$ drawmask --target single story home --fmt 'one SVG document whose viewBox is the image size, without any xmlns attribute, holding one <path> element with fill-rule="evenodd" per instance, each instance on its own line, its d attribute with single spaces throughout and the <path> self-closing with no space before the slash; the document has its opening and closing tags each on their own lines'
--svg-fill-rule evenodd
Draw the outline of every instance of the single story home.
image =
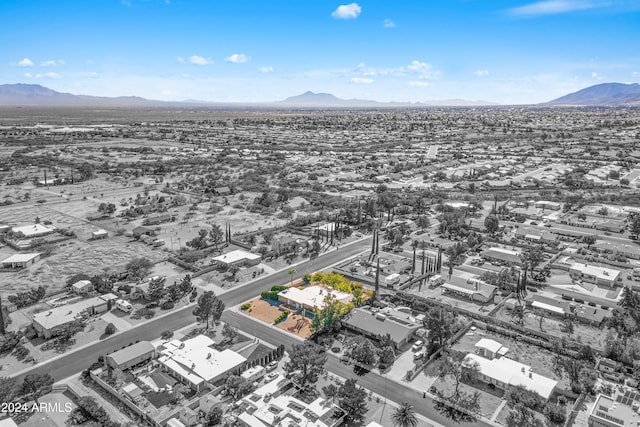
<svg viewBox="0 0 640 427">
<path fill-rule="evenodd" d="M 55 232 L 55 227 L 51 226 L 44 225 L 39 223 L 34 224 L 12 227 L 10 231 L 14 234 L 20 233 L 27 239 L 44 236 Z"/>
<path fill-rule="evenodd" d="M 238 417 L 235 425 L 243 427 L 300 426 L 317 427 L 333 427 L 341 425 L 346 414 L 334 403 L 322 397 L 318 398 L 311 402 L 304 402 L 283 391 L 289 381 L 279 376 L 274 380 L 265 384 L 241 400 L 239 405 L 244 409 Z"/>
<path fill-rule="evenodd" d="M 143 235 L 151 236 L 155 235 L 155 230 L 151 228 L 143 226 L 137 226 L 132 230 L 133 236 L 138 238 Z"/>
<path fill-rule="evenodd" d="M 421 322 L 407 313 L 397 311 L 388 308 L 378 312 L 373 312 L 369 309 L 365 308 L 355 308 L 342 322 L 346 328 L 374 339 L 385 336 L 389 334 L 396 348 L 400 348 L 412 341 L 417 331 L 422 326 Z"/>
<path fill-rule="evenodd" d="M 25 253 L 23 254 L 15 254 L 1 261 L 2 269 L 25 269 L 37 262 L 41 257 L 41 253 Z"/>
<path fill-rule="evenodd" d="M 589 265 L 585 263 L 573 263 L 569 268 L 569 273 L 572 278 L 581 280 L 599 285 L 602 285 L 612 287 L 619 283 L 622 279 L 620 271 L 614 269 Z"/>
<path fill-rule="evenodd" d="M 520 253 L 510 250 L 503 248 L 494 247 L 486 250 L 481 253 L 482 258 L 488 261 L 495 261 L 504 263 L 508 265 L 522 265 L 522 260 L 520 257 Z"/>
<path fill-rule="evenodd" d="M 155 355 L 155 347 L 148 341 L 141 341 L 107 355 L 106 360 L 107 365 L 114 369 L 126 370 L 140 363 L 142 363 L 152 359 Z"/>
<path fill-rule="evenodd" d="M 213 261 L 219 265 L 229 267 L 233 265 L 242 266 L 246 265 L 249 266 L 253 266 L 258 264 L 262 261 L 261 255 L 249 252 L 242 250 L 234 250 L 213 258 L 212 262 Z"/>
<path fill-rule="evenodd" d="M 514 386 L 521 386 L 528 390 L 535 392 L 544 399 L 548 400 L 556 388 L 558 383 L 557 381 L 534 372 L 531 366 L 518 362 L 507 357 L 499 356 L 500 348 L 498 348 L 498 357 L 489 358 L 473 353 L 468 353 L 463 360 L 463 365 L 468 369 L 477 369 L 478 375 L 478 379 L 488 384 L 491 384 L 500 389 L 505 391 Z"/>
<path fill-rule="evenodd" d="M 38 335 L 48 339 L 55 335 L 58 329 L 61 328 L 77 319 L 85 318 L 105 312 L 109 310 L 112 304 L 117 298 L 113 293 L 103 295 L 80 301 L 76 303 L 52 308 L 35 314 L 32 319 L 32 324 Z"/>
<path fill-rule="evenodd" d="M 286 289 L 278 293 L 278 300 L 283 303 L 298 310 L 307 309 L 312 310 L 316 308 L 322 309 L 325 305 L 325 299 L 329 294 L 337 301 L 347 304 L 353 299 L 353 295 L 327 287 L 318 285 L 319 286 L 310 286 L 303 289 L 292 287 Z"/>
<path fill-rule="evenodd" d="M 71 289 L 73 293 L 80 294 L 86 294 L 95 290 L 94 286 L 90 280 L 81 280 L 77 282 L 76 282 L 71 285 Z"/>
<path fill-rule="evenodd" d="M 221 352 L 212 347 L 215 342 L 210 338 L 204 335 L 199 335 L 185 341 L 173 340 L 165 344 L 161 348 L 158 361 L 165 371 L 194 390 L 200 391 L 226 376 L 230 372 L 238 371 L 246 361 L 244 357 L 234 351 L 227 349 Z"/>
<path fill-rule="evenodd" d="M 470 299 L 472 301 L 483 303 L 492 302 L 497 290 L 496 286 L 491 285 L 479 279 L 470 279 L 466 281 L 456 279 L 456 276 L 452 276 L 449 280 L 449 282 L 442 285 L 442 293 L 451 293 L 458 296 Z"/>
</svg>

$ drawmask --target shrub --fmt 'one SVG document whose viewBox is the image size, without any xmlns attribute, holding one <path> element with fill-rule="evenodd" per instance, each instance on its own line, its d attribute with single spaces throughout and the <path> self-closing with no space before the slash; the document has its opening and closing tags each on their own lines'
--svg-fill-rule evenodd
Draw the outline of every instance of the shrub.
<svg viewBox="0 0 640 427">
<path fill-rule="evenodd" d="M 29 349 L 28 349 L 21 344 L 18 344 L 14 349 L 12 353 L 14 357 L 18 360 L 24 360 L 30 353 Z"/>
<path fill-rule="evenodd" d="M 264 291 L 266 292 L 262 292 L 261 295 L 262 299 L 266 299 L 276 301 L 278 301 L 278 292 L 272 291 Z"/>
<path fill-rule="evenodd" d="M 131 292 L 132 286 L 128 285 L 124 284 L 126 285 L 120 285 L 117 289 L 118 292 L 123 291 L 127 294 L 130 294 Z"/>
<path fill-rule="evenodd" d="M 289 313 L 289 311 L 288 310 L 284 310 L 274 321 L 275 325 L 276 324 L 283 321 L 288 317 Z"/>
<path fill-rule="evenodd" d="M 138 310 L 131 316 L 134 319 L 139 319 L 143 317 L 146 319 L 150 319 L 155 316 L 155 311 L 151 309 L 147 308 L 142 308 Z"/>
<path fill-rule="evenodd" d="M 241 306 L 241 310 L 247 310 L 251 308 L 251 303 L 246 303 Z"/>
<path fill-rule="evenodd" d="M 161 303 L 160 308 L 164 310 L 168 310 L 174 308 L 174 303 L 170 300 L 166 300 Z"/>
<path fill-rule="evenodd" d="M 162 331 L 161 338 L 167 340 L 171 338 L 173 336 L 174 332 L 170 330 L 167 330 L 163 332 Z"/>
<path fill-rule="evenodd" d="M 110 335 L 116 332 L 117 330 L 116 326 L 112 323 L 109 323 L 105 328 L 105 334 Z"/>
<path fill-rule="evenodd" d="M 288 286 L 278 285 L 276 285 L 271 288 L 272 293 L 273 292 L 279 292 L 288 289 Z"/>
</svg>

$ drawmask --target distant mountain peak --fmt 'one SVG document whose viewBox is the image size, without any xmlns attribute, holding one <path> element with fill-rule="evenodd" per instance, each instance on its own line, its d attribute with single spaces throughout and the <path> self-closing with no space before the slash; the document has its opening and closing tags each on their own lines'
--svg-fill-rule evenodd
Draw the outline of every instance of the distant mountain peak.
<svg viewBox="0 0 640 427">
<path fill-rule="evenodd" d="M 621 83 L 603 83 L 588 87 L 553 100 L 547 103 L 548 105 L 585 106 L 609 106 L 613 107 L 624 106 L 636 106 L 640 105 L 640 84 L 636 83 L 627 84 Z"/>
<path fill-rule="evenodd" d="M 341 99 L 330 93 L 315 93 L 311 91 L 307 91 L 299 95 L 289 97 L 284 100 L 276 102 L 254 103 L 223 103 L 207 101 L 190 100 L 181 102 L 169 102 L 150 100 L 136 96 L 103 97 L 62 93 L 37 84 L 16 83 L 18 84 L 0 84 L 0 106 L 67 107 L 84 107 L 88 106 L 103 107 L 162 107 L 191 108 L 195 107 L 216 108 L 234 108 L 240 106 L 253 106 L 261 108 L 353 108 L 404 108 L 485 106 L 498 104 L 481 101 L 454 100 L 418 102 L 379 102 L 370 100 L 352 99 Z"/>
</svg>

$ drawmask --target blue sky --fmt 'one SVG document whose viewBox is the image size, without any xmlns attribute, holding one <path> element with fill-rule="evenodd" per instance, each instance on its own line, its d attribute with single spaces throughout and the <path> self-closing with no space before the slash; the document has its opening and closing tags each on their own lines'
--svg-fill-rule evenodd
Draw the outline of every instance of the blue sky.
<svg viewBox="0 0 640 427">
<path fill-rule="evenodd" d="M 90 0 L 86 1 L 0 0 L 2 27 L 0 31 L 0 83 L 37 83 L 62 92 L 103 96 L 135 95 L 158 100 L 275 101 L 307 91 L 329 92 L 343 98 L 375 99 L 381 101 L 425 101 L 457 98 L 514 104 L 543 102 L 591 85 L 606 82 L 640 82 L 640 0 L 549 0 L 537 1 L 435 0 L 337 1 L 321 0 L 235 1 L 207 0 Z"/>
</svg>

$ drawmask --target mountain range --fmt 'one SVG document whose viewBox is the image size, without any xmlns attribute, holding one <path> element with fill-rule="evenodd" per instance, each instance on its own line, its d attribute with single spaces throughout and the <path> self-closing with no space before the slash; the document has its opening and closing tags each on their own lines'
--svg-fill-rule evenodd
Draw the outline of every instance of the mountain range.
<svg viewBox="0 0 640 427">
<path fill-rule="evenodd" d="M 40 85 L 28 84 L 0 84 L 0 106 L 65 107 L 132 107 L 213 108 L 251 107 L 260 108 L 410 108 L 433 107 L 494 106 L 499 104 L 482 101 L 472 101 L 456 99 L 410 103 L 411 102 L 382 102 L 359 99 L 341 99 L 329 93 L 315 93 L 310 91 L 275 102 L 257 103 L 226 103 L 191 100 L 179 102 L 151 100 L 134 96 L 108 97 L 99 97 L 58 92 Z M 640 84 L 603 83 L 580 90 L 540 105 L 551 106 L 606 106 L 610 107 L 629 106 L 640 106 Z"/>
<path fill-rule="evenodd" d="M 153 100 L 133 96 L 113 97 L 101 97 L 63 93 L 39 85 L 27 84 L 5 84 L 0 86 L 0 106 L 38 106 L 42 107 L 53 106 L 63 107 L 86 106 L 135 107 L 224 107 L 245 106 L 261 108 L 381 108 L 408 107 L 459 106 L 475 106 L 498 105 L 498 104 L 482 101 L 469 101 L 457 99 L 421 103 L 397 102 L 380 102 L 368 100 L 354 99 L 345 100 L 328 93 L 320 93 L 306 92 L 300 95 L 289 97 L 281 101 L 260 103 L 226 103 L 190 100 L 180 102 L 174 101 L 169 102 Z"/>
<path fill-rule="evenodd" d="M 611 107 L 630 106 L 640 106 L 640 84 L 636 83 L 631 84 L 613 83 L 604 83 L 589 87 L 553 100 L 547 103 L 547 105 L 569 106 L 607 106 Z"/>
</svg>

